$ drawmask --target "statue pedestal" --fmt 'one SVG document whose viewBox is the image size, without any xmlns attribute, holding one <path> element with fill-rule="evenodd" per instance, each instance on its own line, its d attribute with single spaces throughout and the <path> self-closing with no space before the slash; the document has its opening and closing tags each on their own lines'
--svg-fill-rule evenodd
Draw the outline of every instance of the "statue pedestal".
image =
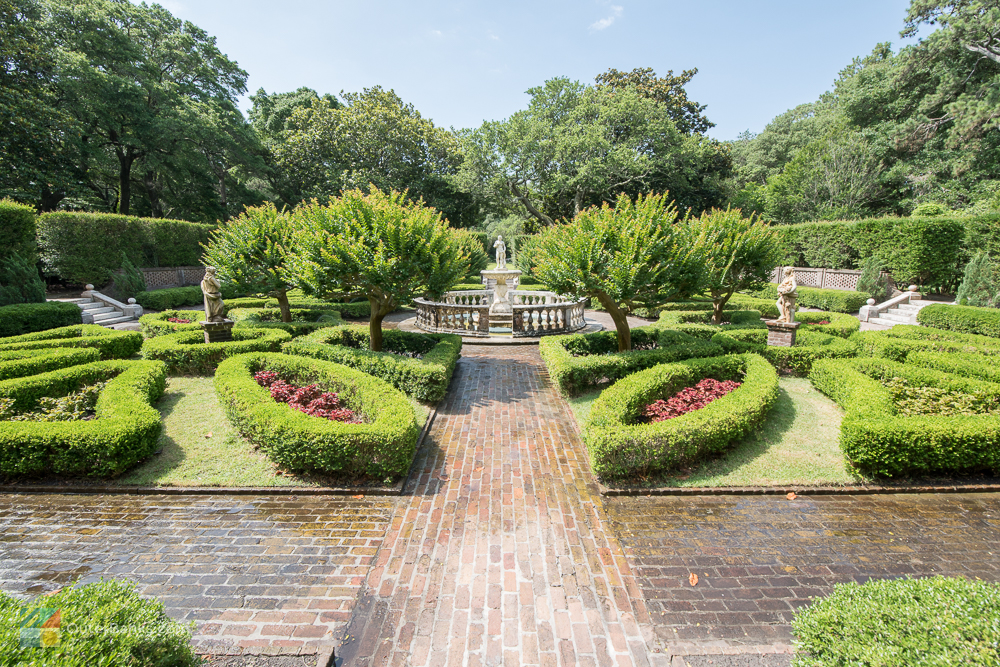
<svg viewBox="0 0 1000 667">
<path fill-rule="evenodd" d="M 204 331 L 205 343 L 211 343 L 233 341 L 232 330 L 234 325 L 234 321 L 226 319 L 222 321 L 216 322 L 201 321 L 200 325 Z"/>
<path fill-rule="evenodd" d="M 797 329 L 801 326 L 801 322 L 783 322 L 776 320 L 764 320 L 768 330 L 767 346 L 776 346 L 791 347 L 795 345 Z"/>
<path fill-rule="evenodd" d="M 491 322 L 496 319 L 512 320 L 513 309 L 508 294 L 509 290 L 517 287 L 522 271 L 515 269 L 495 269 L 480 271 L 488 290 L 492 287 L 495 297 L 489 311 L 491 318 Z M 493 316 L 501 316 L 496 318 Z"/>
</svg>

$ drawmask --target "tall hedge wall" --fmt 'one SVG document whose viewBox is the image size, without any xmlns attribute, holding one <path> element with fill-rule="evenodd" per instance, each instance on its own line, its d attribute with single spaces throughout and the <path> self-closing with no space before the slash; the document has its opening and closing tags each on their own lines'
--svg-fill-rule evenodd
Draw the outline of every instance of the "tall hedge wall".
<svg viewBox="0 0 1000 667">
<path fill-rule="evenodd" d="M 3 241 L 0 245 L 0 260 L 4 259 L 15 253 L 33 263 L 37 257 L 36 242 L 36 213 L 33 207 L 21 204 L 9 199 L 1 199 L 0 204 L 0 229 L 2 233 Z"/>
<path fill-rule="evenodd" d="M 54 212 L 44 214 L 38 218 L 37 227 L 38 245 L 43 267 L 46 272 L 72 282 L 100 285 L 108 280 L 111 272 L 120 268 L 124 251 L 136 267 L 177 266 L 200 265 L 202 250 L 200 244 L 207 241 L 214 226 L 174 220 L 156 219 L 97 213 Z"/>
</svg>

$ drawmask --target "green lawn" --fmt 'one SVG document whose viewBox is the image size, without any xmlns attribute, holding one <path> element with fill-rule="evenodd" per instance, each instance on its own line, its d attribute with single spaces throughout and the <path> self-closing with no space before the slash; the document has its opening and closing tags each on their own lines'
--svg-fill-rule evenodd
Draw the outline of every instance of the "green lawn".
<svg viewBox="0 0 1000 667">
<path fill-rule="evenodd" d="M 642 486 L 694 487 L 851 485 L 865 481 L 848 471 L 838 444 L 838 438 L 842 412 L 830 399 L 820 393 L 804 378 L 784 377 L 779 380 L 779 397 L 764 423 L 757 432 L 737 443 L 723 456 L 701 462 L 677 473 L 641 481 Z M 579 424 L 583 424 L 599 391 L 569 400 L 570 406 Z"/>
<path fill-rule="evenodd" d="M 313 476 L 297 475 L 281 471 L 263 452 L 258 451 L 235 433 L 227 420 L 215 394 L 212 377 L 170 377 L 168 381 L 167 390 L 157 405 L 164 423 L 160 452 L 116 480 L 120 485 L 169 486 L 319 486 L 336 485 L 336 480 Z M 431 408 L 413 400 L 419 423 L 424 425 Z"/>
</svg>

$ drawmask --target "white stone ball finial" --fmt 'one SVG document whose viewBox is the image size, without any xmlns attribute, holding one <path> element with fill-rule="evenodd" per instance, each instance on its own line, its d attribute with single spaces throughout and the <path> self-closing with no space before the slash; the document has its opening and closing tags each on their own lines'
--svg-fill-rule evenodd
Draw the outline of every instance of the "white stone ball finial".
<svg viewBox="0 0 1000 667">
<path fill-rule="evenodd" d="M 914 292 L 918 291 L 918 286 L 916 285 L 910 285 L 908 289 L 909 291 Z"/>
<path fill-rule="evenodd" d="M 875 305 L 876 302 L 874 298 L 869 298 L 866 303 L 867 303 L 868 306 L 872 306 Z"/>
</svg>

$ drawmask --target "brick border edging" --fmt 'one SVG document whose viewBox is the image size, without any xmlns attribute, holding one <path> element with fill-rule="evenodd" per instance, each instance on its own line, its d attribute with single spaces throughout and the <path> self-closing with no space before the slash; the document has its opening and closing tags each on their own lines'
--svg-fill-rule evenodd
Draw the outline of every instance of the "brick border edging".
<svg viewBox="0 0 1000 667">
<path fill-rule="evenodd" d="M 407 474 L 390 487 L 301 487 L 295 486 L 273 487 L 213 487 L 139 486 L 55 485 L 0 485 L 0 494 L 35 493 L 89 494 L 94 495 L 173 495 L 177 496 L 198 495 L 275 496 L 352 496 L 356 495 L 375 496 L 401 496 L 412 472 L 414 463 L 439 409 L 436 404 L 431 410 L 415 445 L 414 456 Z"/>
<path fill-rule="evenodd" d="M 642 488 L 609 488 L 597 481 L 600 494 L 607 497 L 674 496 L 785 496 L 791 493 L 801 496 L 834 495 L 920 494 L 937 493 L 993 493 L 1000 492 L 1000 484 L 976 484 L 943 486 L 929 485 L 902 487 L 884 486 L 804 487 L 666 487 Z"/>
</svg>

